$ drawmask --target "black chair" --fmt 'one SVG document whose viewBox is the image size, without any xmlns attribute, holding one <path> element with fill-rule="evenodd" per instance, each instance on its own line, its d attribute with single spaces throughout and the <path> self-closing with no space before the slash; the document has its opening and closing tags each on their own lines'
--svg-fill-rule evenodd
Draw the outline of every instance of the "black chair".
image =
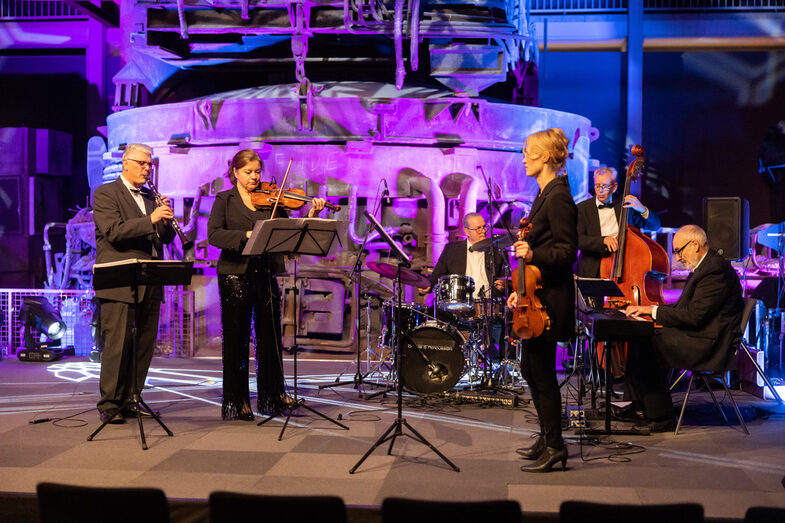
<svg viewBox="0 0 785 523">
<path fill-rule="evenodd" d="M 520 506 L 517 501 L 507 500 L 468 502 L 431 501 L 400 498 L 386 498 L 382 504 L 382 523 L 474 523 L 482 521 L 491 521 L 495 523 L 521 523 L 522 515 Z"/>
<path fill-rule="evenodd" d="M 702 523 L 704 519 L 703 507 L 698 504 L 631 505 L 619 504 L 605 504 L 576 501 L 566 501 L 561 504 L 559 518 L 560 523 L 626 523 L 630 522 L 641 523 Z"/>
<path fill-rule="evenodd" d="M 740 344 L 739 351 L 745 353 L 753 366 L 771 392 L 776 401 L 780 404 L 784 403 L 773 385 L 750 352 L 750 348 L 746 339 L 742 339 Z M 746 329 L 750 318 L 759 300 L 755 298 L 745 298 L 745 306 L 742 321 L 742 330 Z"/>
<path fill-rule="evenodd" d="M 116 523 L 136 523 L 142 521 L 146 523 L 170 523 L 168 502 L 163 491 L 156 488 L 111 488 L 75 486 L 45 482 L 37 484 L 37 490 L 41 523 L 103 523 L 109 521 Z"/>
<path fill-rule="evenodd" d="M 751 355 L 747 350 L 742 338 L 736 341 L 732 342 L 735 346 L 728 348 L 733 353 L 726 360 L 728 364 L 726 368 L 709 371 L 703 370 L 685 369 L 671 387 L 671 391 L 686 372 L 690 370 L 690 378 L 682 405 L 676 428 L 675 434 L 679 433 L 693 383 L 696 377 L 702 380 L 720 414 L 727 424 L 731 425 L 717 399 L 711 386 L 712 382 L 719 382 L 722 386 L 733 407 L 734 411 L 745 434 L 749 435 L 749 431 L 739 410 L 737 404 L 725 382 L 724 373 L 731 369 L 740 348 L 744 346 L 744 350 L 757 367 Z M 753 299 L 745 299 L 741 320 L 741 333 L 744 333 L 757 300 Z"/>
<path fill-rule="evenodd" d="M 769 523 L 785 521 L 785 508 L 763 507 L 749 507 L 745 514 L 744 523 Z"/>
<path fill-rule="evenodd" d="M 262 521 L 296 523 L 347 523 L 347 518 L 345 504 L 341 498 L 332 496 L 282 496 L 246 494 L 218 491 L 210 494 L 209 501 L 210 523 L 235 523 L 239 521 Z"/>
</svg>

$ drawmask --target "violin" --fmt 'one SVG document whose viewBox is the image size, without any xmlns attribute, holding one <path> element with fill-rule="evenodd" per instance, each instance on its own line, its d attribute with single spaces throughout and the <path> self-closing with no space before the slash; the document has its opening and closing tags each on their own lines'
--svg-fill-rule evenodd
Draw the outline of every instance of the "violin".
<svg viewBox="0 0 785 523">
<path fill-rule="evenodd" d="M 288 210 L 300 210 L 306 203 L 310 202 L 314 199 L 306 195 L 304 190 L 297 188 L 292 188 L 287 191 L 281 191 L 275 183 L 271 182 L 261 182 L 258 188 L 250 192 L 252 204 L 258 209 L 264 209 L 273 208 L 280 197 L 280 201 L 279 205 Z M 340 206 L 327 202 L 324 206 L 332 212 L 340 211 Z"/>
<path fill-rule="evenodd" d="M 513 289 L 517 294 L 517 305 L 513 313 L 513 331 L 522 339 L 528 339 L 539 336 L 546 330 L 550 329 L 550 319 L 543 304 L 535 293 L 536 289 L 542 288 L 542 280 L 541 271 L 535 266 L 526 263 L 523 257 L 518 257 L 519 264 L 512 274 Z M 532 226 L 528 218 L 521 218 L 520 229 L 518 236 L 519 241 L 526 241 L 526 236 L 531 230 Z"/>
</svg>

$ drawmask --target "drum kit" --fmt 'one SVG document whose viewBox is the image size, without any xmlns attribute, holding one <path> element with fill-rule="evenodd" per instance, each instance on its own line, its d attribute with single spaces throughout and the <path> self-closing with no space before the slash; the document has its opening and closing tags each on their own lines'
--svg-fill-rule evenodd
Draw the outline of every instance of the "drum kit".
<svg viewBox="0 0 785 523">
<path fill-rule="evenodd" d="M 447 275 L 440 278 L 434 289 L 434 302 L 432 306 L 409 302 L 399 303 L 393 299 L 381 301 L 381 329 L 378 341 L 379 348 L 390 350 L 394 357 L 401 356 L 403 387 L 411 393 L 420 394 L 448 393 L 462 381 L 471 389 L 483 383 L 490 384 L 493 374 L 491 367 L 496 348 L 492 346 L 499 342 L 499 352 L 505 354 L 506 336 L 497 336 L 506 332 L 508 311 L 504 297 L 474 298 L 474 279 L 464 275 Z M 431 286 L 430 281 L 413 269 L 401 268 L 401 284 L 423 289 Z M 369 269 L 386 278 L 394 278 L 399 270 L 397 266 L 379 262 L 366 262 Z M 394 346 L 395 332 L 400 340 L 400 349 Z M 514 389 L 515 379 L 510 379 L 506 389 Z"/>
</svg>

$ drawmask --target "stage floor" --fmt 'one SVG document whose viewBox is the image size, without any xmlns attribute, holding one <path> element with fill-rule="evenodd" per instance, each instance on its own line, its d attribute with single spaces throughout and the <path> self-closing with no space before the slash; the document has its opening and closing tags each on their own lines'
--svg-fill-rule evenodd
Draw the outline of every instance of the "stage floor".
<svg viewBox="0 0 785 523">
<path fill-rule="evenodd" d="M 747 507 L 760 505 L 785 507 L 785 491 L 781 482 L 785 473 L 785 407 L 735 391 L 752 434 L 744 435 L 728 407 L 733 426 L 724 425 L 708 403 L 708 393 L 694 394 L 681 434 L 591 437 L 582 443 L 573 430 L 566 432 L 570 454 L 567 472 L 524 474 L 514 449 L 531 444 L 536 425 L 533 408 L 524 402 L 516 408 L 495 407 L 404 397 L 404 418 L 461 469 L 456 473 L 426 446 L 410 438 L 398 438 L 390 457 L 386 445 L 377 448 L 353 475 L 348 472 L 397 416 L 394 394 L 363 401 L 351 386 L 318 391 L 317 384 L 331 382 L 343 369 L 351 379 L 355 367 L 346 361 L 299 360 L 300 391 L 309 406 L 351 427 L 348 432 L 301 408 L 279 442 L 280 419 L 264 425 L 220 419 L 221 365 L 220 358 L 155 359 L 143 397 L 175 434 L 170 438 L 153 420 L 144 420 L 149 450 L 142 450 L 137 422 L 108 426 L 89 443 L 85 438 L 100 425 L 96 409 L 98 366 L 81 358 L 67 358 L 53 363 L 20 362 L 15 357 L 0 361 L 0 492 L 33 493 L 39 481 L 102 486 L 149 486 L 162 488 L 169 498 L 205 500 L 211 491 L 224 490 L 249 493 L 338 495 L 349 505 L 374 507 L 390 496 L 443 500 L 517 499 L 525 513 L 556 513 L 562 500 L 629 503 L 699 502 L 709 518 L 742 518 Z M 573 392 L 564 387 L 563 398 L 573 404 Z M 291 376 L 292 361 L 286 360 L 287 376 Z M 673 400 L 680 403 L 683 393 L 676 393 Z M 44 417 L 55 421 L 32 423 Z"/>
</svg>

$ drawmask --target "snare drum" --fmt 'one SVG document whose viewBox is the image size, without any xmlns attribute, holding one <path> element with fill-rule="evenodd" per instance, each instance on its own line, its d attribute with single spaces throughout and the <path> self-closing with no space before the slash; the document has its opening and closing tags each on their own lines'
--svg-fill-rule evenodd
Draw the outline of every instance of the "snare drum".
<svg viewBox="0 0 785 523">
<path fill-rule="evenodd" d="M 403 337 L 401 367 L 401 375 L 404 387 L 413 392 L 423 394 L 445 392 L 451 389 L 460 379 L 463 374 L 465 361 L 463 350 L 465 339 L 459 331 L 450 325 L 434 321 L 428 321 L 413 329 L 408 335 Z"/>
<path fill-rule="evenodd" d="M 458 275 L 449 275 L 439 278 L 435 291 L 439 309 L 452 312 L 461 312 L 472 311 L 474 308 L 474 301 L 473 297 L 474 289 L 474 282 L 471 277 Z"/>
<path fill-rule="evenodd" d="M 402 303 L 400 310 L 400 325 L 397 331 L 402 334 L 411 332 L 414 328 L 432 318 L 428 313 L 428 307 L 422 304 L 412 303 Z M 392 302 L 383 302 L 381 309 L 382 313 L 381 324 L 381 330 L 378 344 L 380 348 L 387 349 L 392 348 L 392 342 L 393 326 L 396 319 L 395 314 L 396 308 Z"/>
<path fill-rule="evenodd" d="M 502 297 L 496 297 L 492 298 L 479 298 L 474 301 L 474 319 L 482 319 L 489 315 L 489 318 L 493 320 L 498 320 L 503 319 L 508 310 L 506 306 L 506 299 Z"/>
</svg>

